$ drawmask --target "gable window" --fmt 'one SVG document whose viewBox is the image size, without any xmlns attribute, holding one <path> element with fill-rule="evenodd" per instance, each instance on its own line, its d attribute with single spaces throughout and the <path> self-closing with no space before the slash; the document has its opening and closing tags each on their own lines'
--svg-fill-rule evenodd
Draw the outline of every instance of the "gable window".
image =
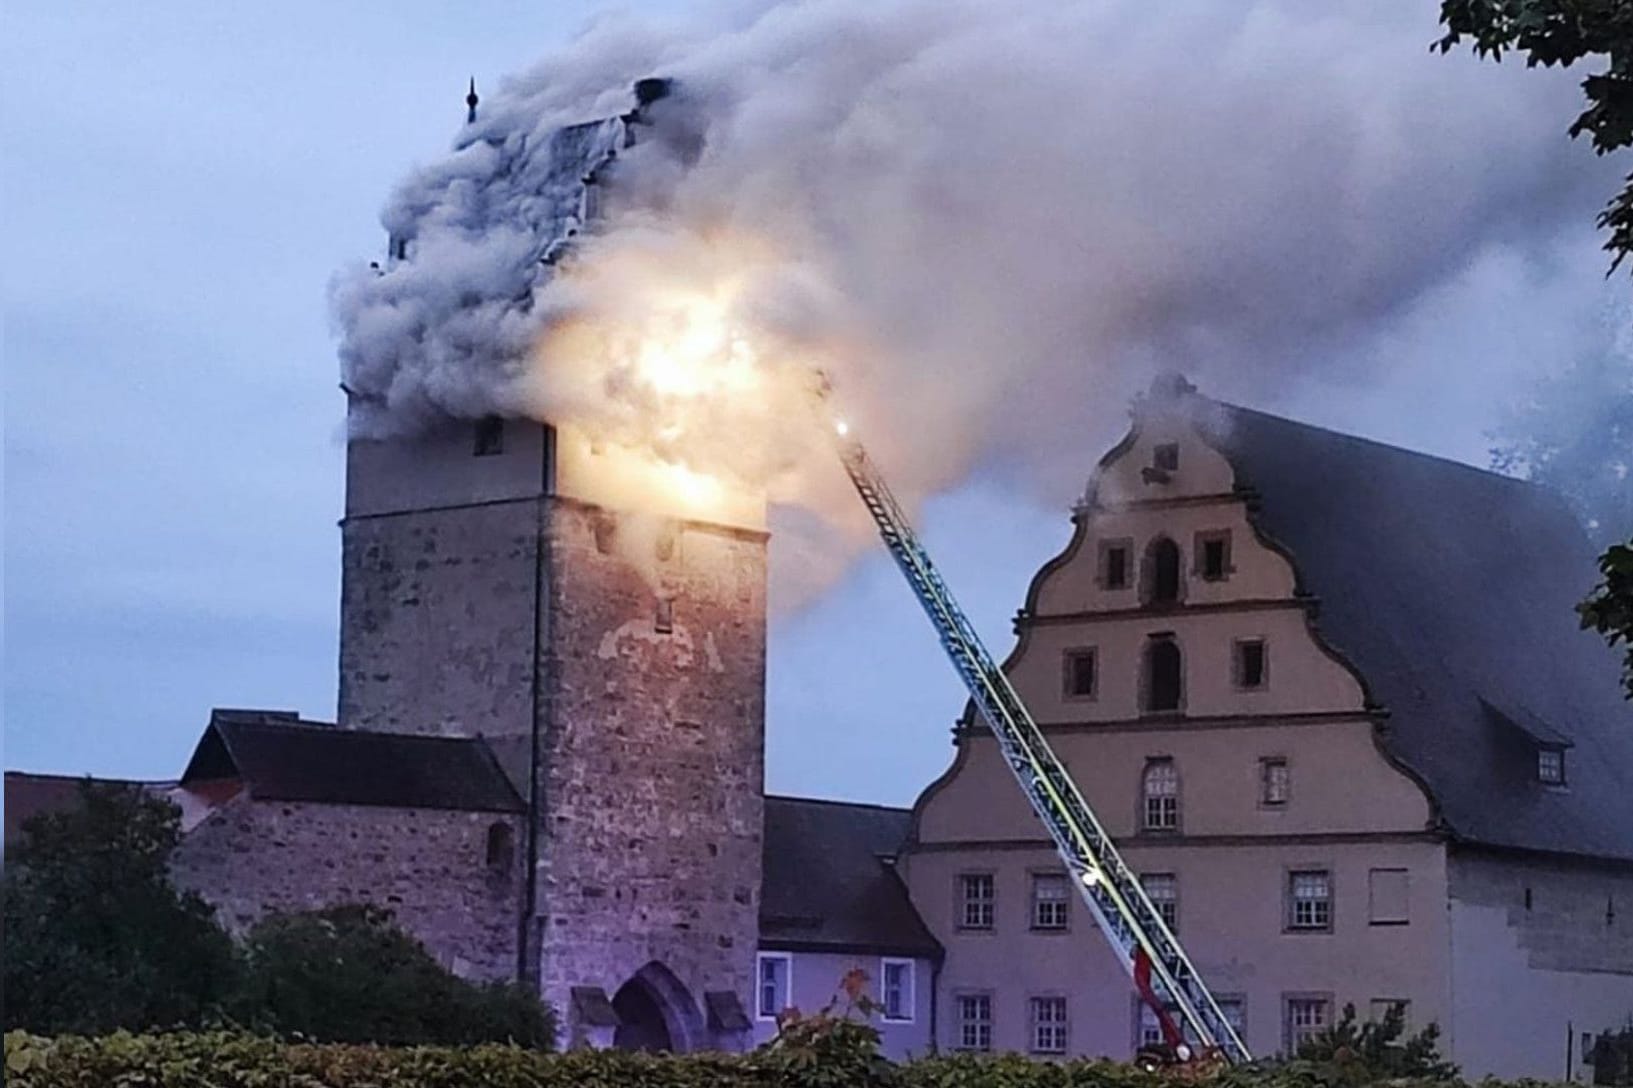
<svg viewBox="0 0 1633 1088">
<path fill-rule="evenodd" d="M 497 416 L 487 416 L 477 422 L 474 434 L 473 454 L 478 457 L 500 455 L 504 450 L 504 420 Z"/>
<path fill-rule="evenodd" d="M 1287 928 L 1296 931 L 1331 931 L 1331 882 L 1329 870 L 1293 870 L 1288 876 L 1288 889 Z"/>
<path fill-rule="evenodd" d="M 1166 926 L 1173 932 L 1177 932 L 1178 905 L 1177 878 L 1173 873 L 1151 873 L 1141 875 L 1140 880 L 1142 888 Z"/>
<path fill-rule="evenodd" d="M 1226 579 L 1232 571 L 1229 530 L 1196 533 L 1194 548 L 1196 571 L 1204 580 L 1215 581 Z"/>
<path fill-rule="evenodd" d="M 1233 677 L 1237 688 L 1243 690 L 1262 690 L 1267 684 L 1267 649 L 1264 639 L 1241 639 L 1233 642 Z"/>
<path fill-rule="evenodd" d="M 1179 548 L 1174 541 L 1166 537 L 1158 537 L 1147 546 L 1142 576 L 1145 603 L 1149 605 L 1168 605 L 1179 602 L 1181 589 L 1181 561 Z"/>
<path fill-rule="evenodd" d="M 991 930 L 994 925 L 995 879 L 992 873 L 966 873 L 959 876 L 959 928 L 973 930 Z"/>
<path fill-rule="evenodd" d="M 1374 868 L 1369 871 L 1369 923 L 1375 925 L 1404 925 L 1409 923 L 1409 870 L 1402 868 Z"/>
<path fill-rule="evenodd" d="M 1551 747 L 1543 747 L 1537 749 L 1537 773 L 1538 781 L 1546 785 L 1563 785 L 1565 781 L 1565 754 L 1563 748 Z"/>
<path fill-rule="evenodd" d="M 1079 648 L 1065 651 L 1063 663 L 1065 694 L 1067 698 L 1093 698 L 1096 694 L 1096 652 L 1094 648 Z"/>
<path fill-rule="evenodd" d="M 1130 560 L 1132 545 L 1127 539 L 1114 541 L 1102 541 L 1100 545 L 1100 583 L 1102 588 L 1108 590 L 1119 590 L 1127 588 L 1130 582 Z"/>
<path fill-rule="evenodd" d="M 757 964 L 757 1014 L 761 1020 L 773 1020 L 791 1005 L 791 953 L 758 953 Z"/>
<path fill-rule="evenodd" d="M 1070 888 L 1067 876 L 1062 873 L 1039 873 L 1032 876 L 1032 909 L 1031 928 L 1035 930 L 1051 930 L 1058 931 L 1067 929 L 1070 898 Z"/>
<path fill-rule="evenodd" d="M 888 959 L 881 960 L 881 995 L 882 1015 L 884 1020 L 896 1022 L 911 1022 L 914 1018 L 914 962 L 910 959 Z"/>
<path fill-rule="evenodd" d="M 1282 807 L 1287 804 L 1290 790 L 1290 773 L 1287 759 L 1280 757 L 1269 757 L 1260 760 L 1260 804 L 1265 807 Z"/>
<path fill-rule="evenodd" d="M 1143 710 L 1148 713 L 1174 712 L 1180 709 L 1182 690 L 1182 654 L 1172 636 L 1158 635 L 1148 640 L 1143 656 Z"/>
<path fill-rule="evenodd" d="M 1065 1054 L 1067 1047 L 1068 1028 L 1066 998 L 1062 996 L 1039 996 L 1030 998 L 1031 1052 L 1038 1054 Z"/>
<path fill-rule="evenodd" d="M 1325 995 L 1291 995 L 1286 998 L 1284 1032 L 1286 1047 L 1289 1054 L 1296 1055 L 1301 1046 L 1325 1030 L 1331 1024 L 1332 998 Z"/>
<path fill-rule="evenodd" d="M 1143 772 L 1141 786 L 1141 828 L 1147 831 L 1175 831 L 1179 825 L 1179 784 L 1176 766 L 1171 758 L 1156 758 L 1148 761 Z"/>
<path fill-rule="evenodd" d="M 1175 443 L 1166 443 L 1153 446 L 1153 456 L 1152 467 L 1167 472 L 1177 471 L 1179 464 L 1179 445 Z"/>
<path fill-rule="evenodd" d="M 958 1049 L 972 1051 L 990 1051 L 992 1047 L 992 1002 L 990 994 L 960 994 L 955 998 L 958 1017 Z"/>
</svg>

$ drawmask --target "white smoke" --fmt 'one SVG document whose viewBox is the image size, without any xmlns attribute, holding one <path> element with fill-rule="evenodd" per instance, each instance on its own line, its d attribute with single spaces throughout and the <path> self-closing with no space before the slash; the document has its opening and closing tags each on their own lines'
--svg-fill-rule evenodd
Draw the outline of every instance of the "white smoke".
<svg viewBox="0 0 1633 1088">
<path fill-rule="evenodd" d="M 372 432 L 412 428 L 437 413 L 568 415 L 615 435 L 649 426 L 647 394 L 613 372 L 586 371 L 552 356 L 551 330 L 595 317 L 624 318 L 638 266 L 694 282 L 742 271 L 725 310 L 758 344 L 757 366 L 823 365 L 899 489 L 922 498 L 995 459 L 1023 467 L 1042 493 L 1060 501 L 1082 486 L 1097 438 L 1154 368 L 1182 368 L 1212 393 L 1250 397 L 1326 365 L 1333 344 L 1366 331 L 1467 266 L 1486 246 L 1544 249 L 1562 220 L 1589 221 L 1612 176 L 1563 135 L 1579 96 L 1571 77 L 1430 54 L 1437 4 L 1046 2 L 794 0 L 729 6 L 680 26 L 627 17 L 600 21 L 571 46 L 487 98 L 451 156 L 405 181 L 383 217 L 394 237 L 411 239 L 411 260 L 342 272 L 333 288 L 346 384 L 358 395 L 353 418 Z M 701 470 L 798 479 L 772 492 L 822 510 L 844 510 L 832 473 L 802 474 L 792 392 L 751 418 L 706 413 L 658 455 Z M 619 209 L 579 253 L 586 276 L 558 276 L 539 261 L 544 241 L 575 226 L 582 170 L 619 144 L 622 122 L 558 130 L 628 110 L 633 80 L 673 77 L 678 95 L 652 107 L 654 138 L 618 155 Z"/>
</svg>

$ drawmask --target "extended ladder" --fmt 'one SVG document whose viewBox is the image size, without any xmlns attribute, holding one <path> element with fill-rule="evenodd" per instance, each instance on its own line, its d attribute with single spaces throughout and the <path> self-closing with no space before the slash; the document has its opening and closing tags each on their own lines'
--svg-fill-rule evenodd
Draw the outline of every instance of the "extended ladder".
<svg viewBox="0 0 1633 1088">
<path fill-rule="evenodd" d="M 936 629 L 939 640 L 999 744 L 999 748 L 1049 835 L 1095 920 L 1144 999 L 1157 1014 L 1167 1042 L 1178 1049 L 1183 1036 L 1170 1011 L 1176 1012 L 1195 1044 L 1233 1063 L 1250 1060 L 1250 1054 L 1082 795 L 998 665 L 994 661 L 941 578 L 875 466 L 843 422 L 835 423 L 842 463 L 886 545 Z"/>
</svg>

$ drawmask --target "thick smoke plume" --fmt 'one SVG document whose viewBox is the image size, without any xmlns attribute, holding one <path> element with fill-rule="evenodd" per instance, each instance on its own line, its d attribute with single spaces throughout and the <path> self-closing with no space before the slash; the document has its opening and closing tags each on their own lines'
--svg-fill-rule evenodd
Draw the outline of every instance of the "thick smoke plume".
<svg viewBox="0 0 1633 1088">
<path fill-rule="evenodd" d="M 843 559 L 829 532 L 855 515 L 809 417 L 810 369 L 830 373 L 847 411 L 906 498 L 925 497 L 988 463 L 1018 469 L 1047 498 L 1064 502 L 1080 485 L 1129 394 L 1157 368 L 1182 368 L 1211 393 L 1252 398 L 1321 368 L 1344 339 L 1360 337 L 1496 244 L 1542 251 L 1563 220 L 1589 221 L 1607 175 L 1562 135 L 1577 95 L 1570 79 L 1429 55 L 1436 4 L 1205 4 L 809 0 L 728 6 L 687 25 L 610 17 L 485 101 L 449 156 L 405 181 L 383 217 L 409 259 L 342 272 L 333 289 L 355 428 L 368 434 L 410 430 L 442 415 L 524 414 L 566 423 L 688 474 L 768 486 L 775 501 L 800 505 L 779 563 L 819 579 Z M 579 221 L 582 172 L 610 152 L 607 219 L 563 260 L 547 244 Z M 653 75 L 673 78 L 677 93 L 650 106 L 637 144 L 619 151 L 632 82 Z M 656 343 L 686 355 L 677 371 L 647 358 Z"/>
</svg>

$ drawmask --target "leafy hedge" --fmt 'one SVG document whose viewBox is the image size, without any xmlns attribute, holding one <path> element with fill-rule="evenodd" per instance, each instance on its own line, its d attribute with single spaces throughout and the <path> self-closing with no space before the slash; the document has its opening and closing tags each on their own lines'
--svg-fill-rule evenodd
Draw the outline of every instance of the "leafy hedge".
<svg viewBox="0 0 1633 1088">
<path fill-rule="evenodd" d="M 742 1055 L 707 1054 L 673 1057 L 610 1051 L 551 1054 L 507 1046 L 385 1048 L 372 1046 L 295 1044 L 241 1035 L 199 1033 L 43 1038 L 16 1032 L 5 1036 L 6 1085 L 10 1088 L 819 1088 L 842 1085 L 858 1088 L 1162 1088 L 1190 1078 L 1205 1088 L 1326 1088 L 1356 1082 L 1320 1062 L 1260 1064 L 1195 1078 L 1147 1073 L 1129 1065 L 1096 1061 L 1041 1063 L 1014 1056 L 945 1056 L 892 1065 L 847 1049 L 827 1055 L 806 1046 L 772 1047 Z M 1390 1088 L 1441 1088 L 1458 1082 L 1393 1079 Z"/>
</svg>

